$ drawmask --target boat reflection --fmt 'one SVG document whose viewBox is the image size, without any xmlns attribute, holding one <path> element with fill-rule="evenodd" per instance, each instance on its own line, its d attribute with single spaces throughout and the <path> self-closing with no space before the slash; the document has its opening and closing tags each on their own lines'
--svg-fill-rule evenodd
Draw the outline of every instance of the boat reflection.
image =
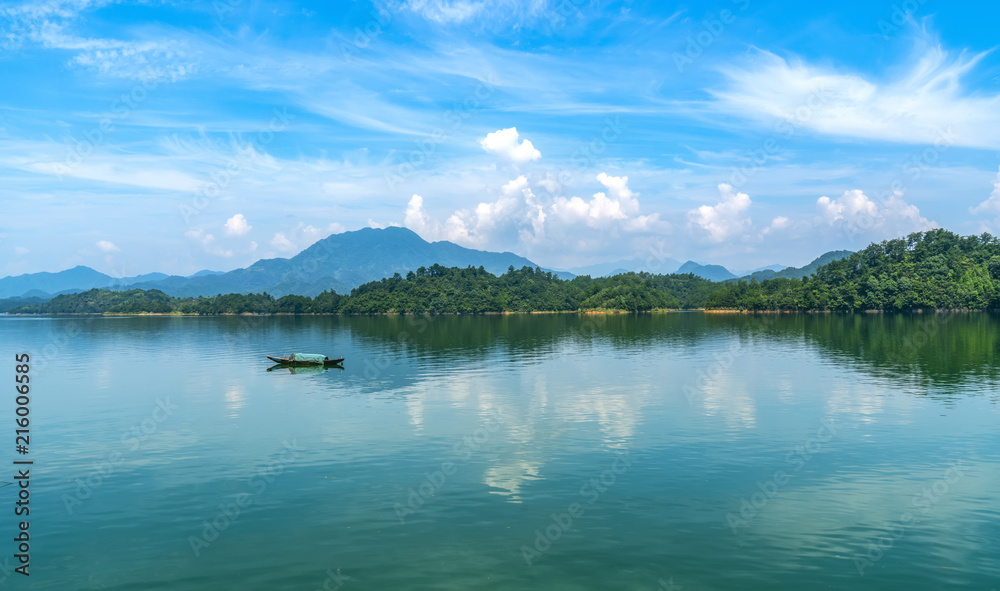
<svg viewBox="0 0 1000 591">
<path fill-rule="evenodd" d="M 337 369 L 343 372 L 344 368 L 342 365 L 314 366 L 294 366 L 288 365 L 276 364 L 266 369 L 269 372 L 279 370 L 288 370 L 289 373 L 294 374 L 317 374 L 325 372 L 331 369 Z"/>
</svg>

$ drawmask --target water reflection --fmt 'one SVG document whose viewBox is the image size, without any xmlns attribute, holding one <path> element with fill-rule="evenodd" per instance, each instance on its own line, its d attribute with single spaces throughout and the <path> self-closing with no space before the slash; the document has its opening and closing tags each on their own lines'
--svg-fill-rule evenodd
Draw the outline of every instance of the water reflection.
<svg viewBox="0 0 1000 591">
<path fill-rule="evenodd" d="M 341 365 L 317 366 L 295 366 L 276 364 L 266 369 L 267 372 L 277 371 L 282 372 L 286 371 L 290 374 L 295 375 L 306 375 L 321 374 L 331 370 L 335 370 L 344 371 L 345 368 Z"/>
<path fill-rule="evenodd" d="M 995 580 L 997 461 L 997 328 L 995 315 L 911 316 L 790 315 L 765 317 L 686 313 L 600 316 L 554 315 L 465 317 L 278 317 L 63 319 L 46 322 L 0 321 L 2 341 L 41 355 L 53 342 L 58 354 L 38 374 L 39 455 L 37 489 L 39 539 L 48 570 L 28 588 L 164 588 L 217 589 L 236 582 L 248 589 L 317 588 L 327 568 L 342 568 L 360 588 L 476 588 L 488 580 L 497 589 L 653 588 L 660 577 L 693 589 L 786 588 L 897 589 L 881 573 L 920 572 L 920 590 Z M 958 457 L 969 471 L 871 574 L 859 580 L 851 571 L 850 557 Z M 187 544 L 226 503 L 248 489 L 247 479 L 270 465 L 287 440 L 301 447 L 301 456 L 284 466 L 211 546 L 196 558 Z M 581 497 L 581 485 L 601 477 L 620 453 L 634 464 L 606 487 L 536 565 L 527 568 L 519 549 Z M 736 537 L 725 523 L 780 468 L 792 476 Z M 349 359 L 343 368 L 265 366 L 262 356 L 276 350 L 315 350 Z M 433 483 L 414 514 L 400 524 L 394 509 L 429 480 Z M 818 449 L 804 447 L 824 420 L 837 427 L 836 436 Z M 86 497 L 71 515 L 62 511 L 65 495 Z M 801 468 L 789 468 L 788 457 L 799 448 L 808 449 Z M 61 346 L 58 338 L 72 322 L 80 328 Z M 445 480 L 435 475 L 445 463 L 455 464 Z"/>
</svg>

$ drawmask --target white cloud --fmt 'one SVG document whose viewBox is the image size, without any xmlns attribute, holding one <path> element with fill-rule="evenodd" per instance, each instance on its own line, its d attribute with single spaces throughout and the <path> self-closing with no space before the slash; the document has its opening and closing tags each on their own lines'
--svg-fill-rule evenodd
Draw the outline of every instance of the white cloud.
<svg viewBox="0 0 1000 591">
<path fill-rule="evenodd" d="M 794 60 L 788 60 L 767 52 L 756 53 L 749 63 L 722 69 L 729 82 L 725 89 L 713 92 L 720 109 L 752 118 L 784 120 L 775 127 L 780 134 L 792 133 L 800 127 L 824 134 L 875 140 L 937 145 L 940 150 L 955 145 L 994 149 L 1000 147 L 1000 137 L 994 131 L 1000 127 L 1000 94 L 970 93 L 963 89 L 963 81 L 987 53 L 950 55 L 928 33 L 923 33 L 910 62 L 894 68 L 898 73 L 877 78 Z"/>
<path fill-rule="evenodd" d="M 593 228 L 606 228 L 618 221 L 624 222 L 621 226 L 630 231 L 642 231 L 648 229 L 658 221 L 658 216 L 638 216 L 639 205 L 628 185 L 628 177 L 613 177 L 602 172 L 595 177 L 610 192 L 611 198 L 604 192 L 595 193 L 589 201 L 576 197 L 566 198 L 557 196 L 550 209 L 551 215 L 567 224 L 584 223 Z"/>
<path fill-rule="evenodd" d="M 301 237 L 307 245 L 311 245 L 318 240 L 325 237 L 321 230 L 310 225 L 306 225 L 304 226 L 300 223 L 297 229 Z"/>
<path fill-rule="evenodd" d="M 639 209 L 639 204 L 637 200 L 633 198 L 635 194 L 628 188 L 628 176 L 616 177 L 610 176 L 603 172 L 597 175 L 597 179 L 608 191 L 615 199 L 620 210 L 627 216 L 631 216 L 637 214 Z"/>
<path fill-rule="evenodd" d="M 100 240 L 95 245 L 103 252 L 108 253 L 121 251 L 116 245 L 109 241 Z"/>
<path fill-rule="evenodd" d="M 515 187 L 521 186 L 523 180 L 526 188 L 526 179 L 522 177 L 504 186 L 504 193 L 496 202 L 481 202 L 474 208 L 455 211 L 442 223 L 433 220 L 423 209 L 424 199 L 419 195 L 414 194 L 408 203 L 404 216 L 404 225 L 424 236 L 452 241 L 465 245 L 482 246 L 495 237 L 500 225 L 507 226 L 511 223 L 520 223 L 524 213 L 519 211 L 525 203 L 512 195 Z"/>
<path fill-rule="evenodd" d="M 731 185 L 723 183 L 717 187 L 723 200 L 713 206 L 703 205 L 689 212 L 689 216 L 691 225 L 706 234 L 709 241 L 718 243 L 736 238 L 743 233 L 752 225 L 752 220 L 746 215 L 752 203 L 747 193 L 736 192 Z"/>
<path fill-rule="evenodd" d="M 234 216 L 228 219 L 224 225 L 226 236 L 241 236 L 246 234 L 253 228 L 247 221 L 243 214 L 235 214 Z"/>
<path fill-rule="evenodd" d="M 636 194 L 628 188 L 628 177 L 613 177 L 601 172 L 596 178 L 608 191 L 595 193 L 591 199 L 558 197 L 547 205 L 540 202 L 526 176 L 521 175 L 503 185 L 495 201 L 478 203 L 475 207 L 455 211 L 441 222 L 426 212 L 424 197 L 414 194 L 410 199 L 404 212 L 404 224 L 428 239 L 452 241 L 467 246 L 496 249 L 509 249 L 511 244 L 518 243 L 529 253 L 536 248 L 565 250 L 568 244 L 577 249 L 600 250 L 625 239 L 669 231 L 669 225 L 659 219 L 659 214 L 640 215 Z"/>
<path fill-rule="evenodd" d="M 785 216 L 778 216 L 773 218 L 770 225 L 761 230 L 761 235 L 767 235 L 776 231 L 785 230 L 791 226 L 791 219 Z"/>
<path fill-rule="evenodd" d="M 517 128 L 513 127 L 489 133 L 480 143 L 481 147 L 489 153 L 497 155 L 516 164 L 520 164 L 539 159 L 542 155 L 532 144 L 529 140 L 525 139 L 518 144 L 519 136 Z"/>
<path fill-rule="evenodd" d="M 977 215 L 982 214 L 991 214 L 1000 217 L 1000 172 L 998 172 L 994 184 L 993 190 L 989 198 L 974 207 L 970 208 L 970 212 Z"/>
<path fill-rule="evenodd" d="M 431 221 L 429 217 L 423 212 L 423 198 L 419 195 L 413 194 L 408 204 L 405 212 L 403 225 L 421 234 L 426 232 L 430 229 Z"/>
<path fill-rule="evenodd" d="M 31 45 L 76 53 L 69 62 L 109 76 L 139 80 L 145 82 L 174 81 L 187 77 L 196 69 L 198 61 L 183 48 L 183 42 L 173 39 L 131 41 L 77 36 L 71 32 L 74 24 L 84 18 L 84 13 L 111 3 L 105 0 L 80 0 L 70 1 L 54 0 L 47 2 L 29 2 L 0 8 L 0 48 L 13 49 Z"/>
<path fill-rule="evenodd" d="M 817 201 L 817 208 L 822 219 L 830 225 L 841 220 L 853 225 L 860 220 L 868 220 L 873 219 L 878 215 L 879 207 L 860 190 L 848 190 L 839 198 L 831 200 L 828 196 L 821 196 Z"/>
<path fill-rule="evenodd" d="M 572 14 L 578 14 L 584 6 L 574 6 L 570 12 L 566 12 L 565 7 L 552 0 L 405 0 L 401 6 L 427 20 L 444 25 L 459 24 L 469 25 L 471 20 L 486 27 L 501 28 L 513 27 L 517 29 L 532 25 L 542 19 L 551 22 L 563 19 Z M 392 5 L 387 3 L 388 9 L 393 10 Z"/>
<path fill-rule="evenodd" d="M 191 240 L 200 244 L 206 253 L 227 258 L 234 256 L 234 251 L 215 245 L 215 236 L 200 229 L 193 229 L 185 232 L 185 236 Z"/>
<path fill-rule="evenodd" d="M 22 256 L 29 253 L 29 249 L 25 248 L 26 247 L 15 246 L 13 250 L 14 250 L 15 254 Z"/>
<path fill-rule="evenodd" d="M 214 241 L 214 236 L 210 234 L 204 234 L 203 230 L 197 229 L 192 229 L 185 232 L 185 236 L 192 240 L 201 242 L 205 243 Z"/>
<path fill-rule="evenodd" d="M 271 246 L 281 252 L 288 252 L 293 250 L 297 247 L 288 239 L 284 233 L 278 231 L 270 241 Z"/>
<path fill-rule="evenodd" d="M 426 19 L 441 23 L 460 23 L 480 13 L 484 7 L 484 2 L 475 2 L 464 0 L 409 0 L 405 5 L 409 10 L 419 14 Z"/>
<path fill-rule="evenodd" d="M 936 223 L 923 217 L 916 205 L 905 203 L 900 192 L 890 195 L 880 203 L 876 203 L 860 190 L 847 190 L 841 197 L 834 199 L 824 196 L 817 199 L 816 206 L 821 221 L 830 226 L 841 225 L 845 226 L 853 232 L 863 232 L 876 231 L 881 235 L 906 233 L 931 229 L 937 227 Z"/>
</svg>

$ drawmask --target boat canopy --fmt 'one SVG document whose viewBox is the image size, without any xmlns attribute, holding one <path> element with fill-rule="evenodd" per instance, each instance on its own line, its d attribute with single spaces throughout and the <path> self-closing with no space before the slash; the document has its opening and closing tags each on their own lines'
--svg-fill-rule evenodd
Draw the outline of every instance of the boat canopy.
<svg viewBox="0 0 1000 591">
<path fill-rule="evenodd" d="M 323 363 L 327 356 L 320 354 L 293 353 L 289 358 L 290 361 L 312 363 Z"/>
</svg>

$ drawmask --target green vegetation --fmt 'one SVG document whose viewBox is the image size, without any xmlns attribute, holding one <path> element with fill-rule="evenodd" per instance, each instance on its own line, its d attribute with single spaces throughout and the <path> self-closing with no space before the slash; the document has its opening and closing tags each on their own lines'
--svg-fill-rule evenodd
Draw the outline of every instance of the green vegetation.
<svg viewBox="0 0 1000 591">
<path fill-rule="evenodd" d="M 799 279 L 814 274 L 820 266 L 825 265 L 831 262 L 849 257 L 853 253 L 850 251 L 832 251 L 824 254 L 814 260 L 801 268 L 789 267 L 779 271 L 767 270 L 755 272 L 745 279 L 762 281 L 767 279 L 786 278 L 792 278 Z"/>
<path fill-rule="evenodd" d="M 268 294 L 231 294 L 192 298 L 173 298 L 157 290 L 112 291 L 101 289 L 58 296 L 47 302 L 11 307 L 10 313 L 174 313 L 207 315 L 226 314 L 356 314 L 550 312 L 599 310 L 612 311 L 640 311 L 701 308 L 751 310 L 839 311 L 937 309 L 944 308 L 979 310 L 1000 308 L 1000 240 L 989 235 L 962 237 L 942 229 L 878 243 L 842 259 L 831 260 L 806 277 L 715 283 L 691 274 L 653 275 L 646 273 L 627 273 L 605 278 L 578 277 L 568 282 L 538 268 L 524 267 L 496 276 L 483 269 L 434 266 L 358 286 L 348 296 L 327 290 L 313 298 L 290 294 L 277 299 Z"/>
<path fill-rule="evenodd" d="M 869 310 L 898 311 L 918 309 L 960 309 L 979 310 L 1000 308 L 1000 240 L 988 234 L 964 237 L 945 230 L 938 229 L 872 245 L 844 259 L 832 261 L 818 268 L 814 275 L 800 279 L 775 279 L 728 284 L 707 297 L 705 307 L 710 308 L 753 310 L 811 310 L 856 311 Z"/>
<path fill-rule="evenodd" d="M 536 268 L 512 269 L 498 277 L 482 268 L 450 268 L 435 265 L 408 273 L 405 278 L 399 275 L 358 286 L 347 297 L 327 290 L 314 297 L 287 295 L 277 299 L 267 294 L 231 294 L 192 298 L 173 298 L 158 290 L 115 291 L 96 289 L 81 293 L 61 295 L 43 303 L 12 308 L 11 313 L 107 313 L 111 314 L 168 313 L 209 315 L 226 314 L 358 314 L 552 312 L 596 309 L 638 311 L 699 306 L 718 284 L 690 275 L 653 276 L 647 273 L 630 273 L 608 278 L 580 277 L 567 281 Z"/>
<path fill-rule="evenodd" d="M 4 313 L 12 309 L 41 303 L 45 300 L 41 298 L 35 297 L 22 298 L 24 297 L 14 297 L 10 298 L 6 298 L 0 299 L 0 313 Z"/>
</svg>

